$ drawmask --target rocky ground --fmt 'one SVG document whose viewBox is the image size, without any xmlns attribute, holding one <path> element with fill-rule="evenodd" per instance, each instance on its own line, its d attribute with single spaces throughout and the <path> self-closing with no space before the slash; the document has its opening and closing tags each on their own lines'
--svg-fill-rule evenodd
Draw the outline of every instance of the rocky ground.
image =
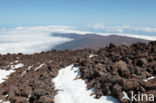
<svg viewBox="0 0 156 103">
<path fill-rule="evenodd" d="M 95 88 L 96 90 L 95 95 L 96 93 L 96 98 L 99 98 L 104 95 L 110 95 L 118 98 L 121 100 L 123 96 L 123 90 L 130 98 L 132 90 L 135 94 L 141 93 L 139 94 L 154 94 L 155 96 L 155 101 L 156 99 L 156 77 L 155 79 L 156 73 L 156 42 L 150 42 L 148 45 L 144 43 L 137 43 L 130 46 L 116 46 L 112 44 L 110 44 L 110 46 L 103 49 L 100 49 L 95 55 L 90 58 L 83 58 L 79 59 L 77 64 L 76 65 L 80 66 L 80 70 L 82 74 L 81 77 L 82 79 L 86 79 L 87 83 L 88 89 Z M 129 101 L 127 100 L 123 100 L 120 102 L 129 103 Z M 152 102 L 153 103 L 156 101 Z"/>
<path fill-rule="evenodd" d="M 141 43 L 137 43 L 130 46 L 116 46 L 112 44 L 104 48 L 97 51 L 89 49 L 80 50 L 72 51 L 52 51 L 33 54 L 34 55 L 14 54 L 0 55 L 0 69 L 8 71 L 12 69 L 16 70 L 4 81 L 0 85 L 0 100 L 9 101 L 12 103 L 54 103 L 54 97 L 57 93 L 54 87 L 54 83 L 52 81 L 53 78 L 57 76 L 59 70 L 69 65 L 73 64 L 80 67 L 81 78 L 85 80 L 88 88 L 89 89 L 95 88 L 95 92 L 96 98 L 99 98 L 106 95 L 113 96 L 119 99 L 122 103 L 129 103 L 129 101 L 123 100 L 122 102 L 121 100 L 123 95 L 123 91 L 127 93 L 130 96 L 131 91 L 134 91 L 136 93 L 141 92 L 140 93 L 146 93 L 150 94 L 151 93 L 155 94 L 155 101 L 156 99 L 156 80 L 154 76 L 156 76 L 156 42 L 150 42 L 149 44 Z"/>
<path fill-rule="evenodd" d="M 12 103 L 53 103 L 54 96 L 56 95 L 57 91 L 54 90 L 54 83 L 52 82 L 52 78 L 56 77 L 57 74 L 59 69 L 67 66 L 76 62 L 77 58 L 77 57 L 81 58 L 89 55 L 92 51 L 88 50 L 83 50 L 81 51 L 64 51 L 56 52 L 58 51 L 44 52 L 39 54 L 29 55 L 18 54 L 16 55 L 11 55 L 9 54 L 0 56 L 0 68 L 3 69 L 7 70 L 11 69 L 10 64 L 16 65 L 16 64 L 20 63 L 24 64 L 24 66 L 20 68 L 17 69 L 16 72 L 12 73 L 6 81 L 0 84 L 0 98 L 4 100 L 8 100 Z M 12 62 L 15 61 L 17 62 Z"/>
</svg>

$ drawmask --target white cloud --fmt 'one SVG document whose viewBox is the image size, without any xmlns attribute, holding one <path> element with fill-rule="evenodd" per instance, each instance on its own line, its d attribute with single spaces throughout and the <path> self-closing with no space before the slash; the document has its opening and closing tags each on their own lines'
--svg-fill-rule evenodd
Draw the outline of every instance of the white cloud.
<svg viewBox="0 0 156 103">
<path fill-rule="evenodd" d="M 142 39 L 148 40 L 152 40 L 152 41 L 156 40 L 156 36 L 151 36 L 143 35 L 135 34 L 121 33 L 114 33 L 116 34 L 108 33 L 98 33 L 98 35 L 106 36 L 113 35 L 125 36 L 130 37 Z"/>
<path fill-rule="evenodd" d="M 123 29 L 117 26 L 113 26 L 115 27 L 108 27 L 106 30 L 106 32 L 118 32 L 122 33 L 123 31 Z"/>
<path fill-rule="evenodd" d="M 73 40 L 69 38 L 56 37 L 50 36 L 52 32 L 59 31 L 58 29 L 60 29 L 62 32 L 65 31 L 66 28 L 69 28 L 67 27 L 60 27 L 50 26 L 44 27 L 44 26 L 42 27 L 19 27 L 12 29 L 8 29 L 4 31 L 0 31 L 0 53 L 4 54 L 9 53 L 26 53 L 30 54 L 32 53 L 44 51 L 52 49 L 55 46 L 62 43 Z"/>
<path fill-rule="evenodd" d="M 76 28 L 72 26 L 57 26 L 53 25 L 51 26 L 43 26 L 25 27 L 19 27 L 8 29 L 4 29 L 4 28 L 0 30 L 0 52 L 1 54 L 12 53 L 25 53 L 29 54 L 38 52 L 50 50 L 51 49 L 57 45 L 68 41 L 69 41 L 73 40 L 71 38 L 55 37 L 50 35 L 53 33 L 73 33 L 82 34 L 82 35 L 87 33 L 91 33 L 93 32 L 82 31 L 76 30 Z"/>
<path fill-rule="evenodd" d="M 147 32 L 156 32 L 156 28 L 148 27 L 139 27 L 125 26 L 114 26 L 114 28 L 119 28 L 125 30 L 125 29 L 130 30 L 142 31 Z"/>
<path fill-rule="evenodd" d="M 92 27 L 95 29 L 105 29 L 104 25 L 100 24 L 97 24 Z"/>
<path fill-rule="evenodd" d="M 62 33 L 76 33 L 80 34 L 93 33 L 91 32 L 85 31 L 81 31 L 77 30 L 77 28 L 73 26 L 57 26 L 54 25 L 50 26 L 42 26 L 28 27 L 17 27 L 16 30 L 21 31 L 21 30 L 26 31 L 30 32 L 29 31 L 36 33 L 37 32 L 38 33 L 42 33 L 40 32 L 45 33 L 59 33 L 57 32 Z"/>
<path fill-rule="evenodd" d="M 0 31 L 7 31 L 5 30 L 7 29 L 4 28 L 0 29 Z"/>
<path fill-rule="evenodd" d="M 145 27 L 143 28 L 137 27 L 132 29 L 137 30 L 139 30 L 147 32 L 156 32 L 156 28 Z"/>
<path fill-rule="evenodd" d="M 73 26 L 54 26 L 56 25 L 48 26 L 43 26 L 25 27 L 19 27 L 15 28 L 7 29 L 4 28 L 0 29 L 0 53 L 4 54 L 9 53 L 26 53 L 30 54 L 32 53 L 44 51 L 52 49 L 54 47 L 59 44 L 69 41 L 73 40 L 69 38 L 55 37 L 51 36 L 52 33 L 75 33 L 83 35 L 86 34 L 90 34 L 94 33 L 102 35 L 112 35 L 112 34 L 125 36 L 132 37 L 140 38 L 150 40 L 156 40 L 156 36 L 141 35 L 131 32 L 132 33 L 127 33 L 123 30 L 137 31 L 142 30 L 142 31 L 151 32 L 156 32 L 156 28 L 152 28 L 148 27 L 144 28 L 139 27 L 123 26 L 105 26 L 98 24 L 93 27 L 94 29 L 96 28 L 101 30 L 104 29 L 104 31 L 99 31 L 93 32 L 77 30 L 79 28 L 77 28 Z"/>
<path fill-rule="evenodd" d="M 136 31 L 147 32 L 151 33 L 152 32 L 156 32 L 156 28 L 148 27 L 134 27 L 126 25 L 124 26 L 106 26 L 99 24 L 97 24 L 93 26 L 94 29 L 99 30 L 105 30 L 107 32 L 120 32 L 121 33 L 128 30 L 128 31 L 135 32 Z"/>
</svg>

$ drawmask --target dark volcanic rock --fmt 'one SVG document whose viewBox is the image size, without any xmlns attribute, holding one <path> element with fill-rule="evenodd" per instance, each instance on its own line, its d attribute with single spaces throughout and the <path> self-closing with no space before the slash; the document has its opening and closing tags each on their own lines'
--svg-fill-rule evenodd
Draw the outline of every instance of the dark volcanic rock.
<svg viewBox="0 0 156 103">
<path fill-rule="evenodd" d="M 95 88 L 95 93 L 97 98 L 100 98 L 100 96 L 105 95 L 109 95 L 114 96 L 120 99 L 121 100 L 123 95 L 122 91 L 125 91 L 129 96 L 133 90 L 134 93 L 151 93 L 151 90 L 155 97 L 156 99 L 156 78 L 151 80 L 145 81 L 144 80 L 150 77 L 155 76 L 156 72 L 155 73 L 156 64 L 155 66 L 156 60 L 156 52 L 154 52 L 154 51 L 156 47 L 156 43 L 154 42 L 150 42 L 149 44 L 141 43 L 137 43 L 130 46 L 129 47 L 124 45 L 122 46 L 115 46 L 114 44 L 110 44 L 109 47 L 107 47 L 98 51 L 95 57 L 92 57 L 88 63 L 88 58 L 84 58 L 86 59 L 82 61 L 77 61 L 80 67 L 80 71 L 82 72 L 81 78 L 86 80 L 90 82 L 86 82 L 88 89 Z M 119 102 L 127 103 L 130 103 L 130 101 L 124 100 Z"/>
<path fill-rule="evenodd" d="M 12 103 L 54 103 L 54 97 L 57 93 L 54 87 L 54 83 L 50 80 L 57 76 L 59 70 L 69 65 L 73 64 L 80 67 L 81 77 L 79 78 L 86 80 L 87 88 L 90 89 L 94 88 L 95 92 L 96 98 L 100 98 L 100 97 L 105 95 L 109 96 L 113 96 L 119 99 L 122 103 L 129 103 L 131 102 L 126 100 L 121 101 L 122 96 L 124 90 L 129 96 L 133 90 L 134 93 L 151 93 L 155 94 L 156 99 L 156 78 L 145 81 L 145 79 L 149 78 L 156 75 L 156 42 L 150 42 L 149 44 L 141 43 L 136 43 L 130 46 L 123 45 L 121 46 L 117 46 L 113 44 L 100 49 L 97 51 L 90 49 L 79 50 L 73 51 L 68 50 L 62 51 L 54 51 L 56 50 L 46 52 L 38 53 L 32 54 L 34 55 L 14 54 L 0 55 L 0 69 L 10 70 L 10 63 L 14 61 L 18 61 L 20 63 L 24 64 L 24 66 L 18 69 L 8 77 L 6 81 L 0 84 L 0 98 L 3 98 L 3 100 L 8 100 Z M 92 54 L 96 56 L 90 57 L 88 56 Z"/>
<path fill-rule="evenodd" d="M 0 55 L 0 59 L 1 63 L 0 64 L 0 68 L 8 70 L 12 69 L 9 67 L 11 66 L 7 67 L 12 62 L 17 61 L 25 65 L 21 68 L 17 69 L 16 72 L 12 73 L 6 81 L 0 84 L 0 98 L 3 98 L 3 100 L 8 100 L 12 102 L 10 103 L 54 103 L 54 97 L 57 93 L 57 92 L 54 87 L 54 83 L 52 82 L 52 78 L 56 77 L 58 73 L 59 69 L 63 68 L 74 63 L 79 59 L 77 58 L 84 58 L 89 56 L 90 54 L 95 52 L 94 50 L 86 49 L 85 50 L 71 51 L 65 50 L 67 51 L 55 51 L 55 50 L 47 52 L 38 53 L 32 54 L 34 55 L 14 54 Z"/>
</svg>

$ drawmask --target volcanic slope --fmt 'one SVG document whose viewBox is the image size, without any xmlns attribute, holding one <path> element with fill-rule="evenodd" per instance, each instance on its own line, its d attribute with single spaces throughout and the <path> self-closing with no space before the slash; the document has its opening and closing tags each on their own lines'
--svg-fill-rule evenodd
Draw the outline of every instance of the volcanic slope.
<svg viewBox="0 0 156 103">
<path fill-rule="evenodd" d="M 54 33 L 56 34 L 52 34 L 52 36 L 61 37 L 65 37 L 73 39 L 72 41 L 66 42 L 62 44 L 58 45 L 57 44 L 55 48 L 54 46 L 54 49 L 59 50 L 64 50 L 68 49 L 72 50 L 83 49 L 88 48 L 97 50 L 101 48 L 103 48 L 107 46 L 111 43 L 115 44 L 119 46 L 120 45 L 129 45 L 139 42 L 143 42 L 147 43 L 150 41 L 148 40 L 142 39 L 131 37 L 126 36 L 114 35 L 103 36 L 95 34 L 89 34 L 83 35 L 75 34 L 69 33 L 71 34 L 63 33 L 65 34 Z"/>
<path fill-rule="evenodd" d="M 104 48 L 97 51 L 91 49 L 77 50 L 73 51 L 69 50 L 61 51 L 54 51 L 56 50 L 46 52 L 31 54 L 33 55 L 19 54 L 14 54 L 0 55 L 0 70 L 1 76 L 0 81 L 0 102 L 7 101 L 11 103 L 57 103 L 55 100 L 64 92 L 68 91 L 67 88 L 73 93 L 71 97 L 76 97 L 82 94 L 82 92 L 75 91 L 76 93 L 74 94 L 74 87 L 77 83 L 77 80 L 82 82 L 80 83 L 86 83 L 86 89 L 85 94 L 81 95 L 84 97 L 77 99 L 84 99 L 75 102 L 80 103 L 85 101 L 92 100 L 99 103 L 105 103 L 105 100 L 112 102 L 117 99 L 107 99 L 103 96 L 112 96 L 118 99 L 122 103 L 130 103 L 130 101 L 125 100 L 121 100 L 123 95 L 123 91 L 127 93 L 129 97 L 131 92 L 131 91 L 149 94 L 154 94 L 154 98 L 156 101 L 156 78 L 155 80 L 156 72 L 156 42 L 151 42 L 147 44 L 145 43 L 136 43 L 130 46 L 126 46 L 124 45 L 120 46 L 116 46 L 112 43 Z M 65 86 L 59 86 L 55 80 L 62 77 L 60 81 L 69 81 L 75 85 L 71 85 L 65 84 L 70 82 L 63 82 Z M 66 76 L 69 71 L 69 80 L 62 76 Z M 68 69 L 72 64 L 76 71 L 73 71 L 72 68 Z M 77 78 L 75 74 L 78 70 L 80 75 Z M 64 70 L 64 74 L 60 72 Z M 85 91 L 84 87 L 81 88 Z M 93 98 L 93 94 L 95 97 L 96 99 Z M 71 80 L 72 77 L 75 80 Z M 83 95 L 87 94 L 87 96 L 83 96 Z M 61 101 L 62 98 L 58 99 Z M 88 95 L 91 94 L 92 96 Z"/>
</svg>

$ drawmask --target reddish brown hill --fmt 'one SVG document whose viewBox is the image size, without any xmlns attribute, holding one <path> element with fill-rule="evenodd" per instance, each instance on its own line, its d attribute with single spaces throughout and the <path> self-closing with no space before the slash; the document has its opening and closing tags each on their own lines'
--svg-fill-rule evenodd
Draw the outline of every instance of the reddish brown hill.
<svg viewBox="0 0 156 103">
<path fill-rule="evenodd" d="M 71 38 L 75 39 L 73 41 L 67 42 L 56 46 L 54 49 L 59 50 L 72 49 L 70 50 L 82 49 L 89 48 L 97 50 L 101 48 L 103 48 L 107 46 L 111 43 L 115 44 L 116 45 L 130 45 L 137 42 L 143 42 L 147 43 L 150 41 L 148 40 L 147 40 L 135 38 L 123 36 L 114 35 L 106 36 L 102 36 L 94 34 L 79 35 L 77 34 L 54 34 L 54 36 L 58 36 Z"/>
</svg>

